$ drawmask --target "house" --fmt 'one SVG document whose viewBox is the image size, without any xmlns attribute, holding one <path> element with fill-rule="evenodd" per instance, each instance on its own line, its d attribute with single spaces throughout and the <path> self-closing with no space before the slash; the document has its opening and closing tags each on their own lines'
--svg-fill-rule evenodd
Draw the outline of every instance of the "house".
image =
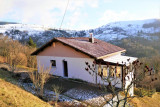
<svg viewBox="0 0 160 107">
<path fill-rule="evenodd" d="M 51 74 L 64 77 L 67 78 L 74 78 L 83 80 L 88 82 L 97 84 L 98 83 L 102 84 L 104 83 L 99 76 L 95 75 L 91 75 L 85 70 L 87 61 L 89 64 L 93 64 L 93 61 L 96 61 L 96 67 L 98 73 L 100 71 L 103 72 L 103 75 L 109 75 L 108 72 L 107 63 L 111 64 L 114 68 L 116 66 L 117 72 L 119 76 L 115 81 L 112 82 L 118 81 L 118 84 L 116 84 L 116 87 L 121 88 L 125 86 L 123 86 L 124 84 L 125 79 L 126 80 L 123 74 L 124 74 L 123 68 L 124 64 L 128 65 L 134 61 L 138 59 L 134 57 L 123 56 L 126 50 L 117 46 L 111 44 L 100 40 L 96 39 L 91 35 L 88 39 L 88 37 L 80 37 L 70 38 L 60 37 L 54 38 L 44 45 L 31 54 L 32 55 L 36 55 L 37 57 L 37 62 L 39 62 L 45 66 L 46 67 L 52 66 Z M 132 78 L 133 78 L 133 73 L 131 72 L 130 74 L 126 74 Z M 125 83 L 129 85 L 130 81 L 126 81 Z M 100 67 L 99 61 L 103 62 Z M 127 61 L 127 59 L 130 59 L 130 62 Z M 126 85 L 125 85 L 126 88 L 128 86 Z M 118 67 L 117 65 L 118 62 Z"/>
</svg>

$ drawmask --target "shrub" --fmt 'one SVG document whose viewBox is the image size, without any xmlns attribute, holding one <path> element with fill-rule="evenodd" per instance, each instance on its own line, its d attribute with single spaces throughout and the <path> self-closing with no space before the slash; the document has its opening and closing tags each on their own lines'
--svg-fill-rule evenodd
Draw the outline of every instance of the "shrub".
<svg viewBox="0 0 160 107">
<path fill-rule="evenodd" d="M 18 66 L 19 65 L 27 66 L 27 58 L 25 54 L 23 53 L 18 53 L 17 57 L 15 59 L 15 63 L 16 61 Z"/>
<path fill-rule="evenodd" d="M 151 90 L 143 88 L 134 88 L 134 94 L 140 97 L 149 96 L 149 97 L 153 95 L 156 91 L 153 89 Z"/>
<path fill-rule="evenodd" d="M 52 86 L 53 88 L 53 90 L 55 94 L 56 99 L 55 97 L 55 99 L 56 103 L 55 101 L 55 106 L 57 106 L 57 103 L 59 99 L 59 95 L 61 94 L 62 90 L 62 88 L 58 86 L 54 85 Z"/>
<path fill-rule="evenodd" d="M 35 91 L 37 95 L 41 98 L 43 98 L 44 88 L 44 86 L 47 81 L 50 77 L 51 66 L 47 67 L 44 67 L 44 65 L 41 65 L 40 62 L 38 68 L 39 66 L 39 70 L 34 72 L 30 72 L 28 73 L 31 80 L 32 81 L 35 88 Z"/>
<path fill-rule="evenodd" d="M 0 57 L 0 63 L 5 63 L 5 58 L 1 56 Z"/>
</svg>

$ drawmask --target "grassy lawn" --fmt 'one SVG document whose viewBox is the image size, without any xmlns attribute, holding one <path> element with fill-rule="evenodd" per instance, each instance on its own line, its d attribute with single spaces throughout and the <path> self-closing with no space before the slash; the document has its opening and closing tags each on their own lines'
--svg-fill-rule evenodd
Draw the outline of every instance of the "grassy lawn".
<svg viewBox="0 0 160 107">
<path fill-rule="evenodd" d="M 53 85 L 55 85 L 61 87 L 61 88 L 63 92 L 63 93 L 71 89 L 75 88 L 79 88 L 87 90 L 90 90 L 101 93 L 103 92 L 98 88 L 100 87 L 97 87 L 84 81 L 79 80 L 75 79 L 69 79 L 55 76 L 51 76 L 47 83 L 46 83 L 45 87 L 50 90 L 53 90 Z"/>
<path fill-rule="evenodd" d="M 17 78 L 13 78 L 13 73 L 11 72 L 0 69 L 0 79 L 3 80 L 16 84 L 18 79 Z"/>
<path fill-rule="evenodd" d="M 91 106 L 98 107 L 104 103 L 105 101 L 103 97 L 103 94 L 107 100 L 108 98 L 112 97 L 110 96 L 110 92 L 105 91 L 101 88 L 97 87 L 96 85 L 90 84 L 84 81 L 76 79 L 72 79 L 59 77 L 55 76 L 51 76 L 48 82 L 46 83 L 45 88 L 50 89 L 48 90 L 53 90 L 53 85 L 60 87 L 61 87 L 62 92 L 61 95 L 63 95 L 75 100 L 76 100 L 84 104 L 84 103 Z"/>
<path fill-rule="evenodd" d="M 37 97 L 31 94 L 30 93 L 25 91 L 17 86 L 7 81 L 13 81 L 11 82 L 16 83 L 17 80 L 11 76 L 14 75 L 10 72 L 6 71 L 0 69 L 0 103 L 1 107 L 29 107 L 27 106 L 32 107 L 49 107 L 51 106 L 47 103 L 41 100 Z"/>
</svg>

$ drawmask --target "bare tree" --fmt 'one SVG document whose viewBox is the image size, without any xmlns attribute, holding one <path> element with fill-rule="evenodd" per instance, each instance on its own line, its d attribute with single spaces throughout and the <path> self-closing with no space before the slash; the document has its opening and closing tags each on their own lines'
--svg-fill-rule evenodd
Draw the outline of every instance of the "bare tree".
<svg viewBox="0 0 160 107">
<path fill-rule="evenodd" d="M 35 87 L 35 91 L 38 96 L 43 97 L 44 90 L 44 86 L 47 81 L 48 80 L 50 76 L 51 66 L 50 66 L 46 68 L 45 69 L 44 65 L 42 65 L 39 63 L 38 69 L 39 67 L 38 71 L 32 72 L 34 71 L 29 72 L 30 79 L 32 80 L 33 84 Z"/>
<path fill-rule="evenodd" d="M 144 65 L 137 60 L 132 63 L 129 63 L 129 65 L 124 64 L 123 67 L 124 74 L 119 74 L 117 72 L 117 68 L 119 64 L 117 63 L 114 68 L 107 61 L 106 65 L 108 69 L 106 70 L 110 71 L 107 73 L 110 75 L 105 76 L 103 71 L 101 70 L 97 72 L 96 65 L 98 64 L 94 61 L 92 65 L 90 65 L 87 61 L 86 63 L 87 67 L 84 69 L 91 75 L 93 75 L 94 74 L 100 77 L 102 81 L 103 81 L 109 85 L 107 86 L 104 84 L 103 83 L 104 91 L 110 91 L 112 95 L 111 99 L 109 100 L 107 100 L 104 96 L 104 98 L 106 102 L 101 106 L 104 106 L 106 104 L 110 105 L 111 107 L 114 106 L 119 107 L 121 103 L 124 107 L 125 107 L 129 99 L 136 97 L 134 96 L 129 94 L 129 93 L 131 89 L 134 85 L 139 83 L 144 79 L 144 75 L 148 75 L 148 72 L 150 77 L 151 75 L 150 75 L 153 70 L 146 66 L 144 68 L 146 69 L 141 69 Z M 124 75 L 124 78 L 122 78 L 124 83 L 122 89 L 117 89 L 115 88 L 118 83 L 119 85 L 119 81 L 116 81 L 116 79 L 122 76 L 123 75 Z M 152 76 L 152 80 L 157 80 L 157 77 L 155 76 Z M 120 92 L 123 93 L 123 97 L 120 96 Z M 126 82 L 129 81 L 131 82 L 127 85 Z M 100 64 L 97 66 L 101 66 L 101 62 L 97 63 Z M 127 74 L 132 73 L 134 74 L 131 74 L 131 77 Z M 139 70 L 139 69 L 141 70 L 138 74 L 137 71 Z M 128 63 L 129 61 L 131 59 L 128 59 Z M 153 75 L 156 73 L 152 73 L 152 75 Z M 150 82 L 152 82 L 151 80 Z"/>
<path fill-rule="evenodd" d="M 38 73 L 38 71 L 31 71 L 28 73 L 31 80 L 34 86 L 34 90 L 36 93 L 36 95 L 39 95 L 38 91 L 40 87 L 40 77 Z"/>
<path fill-rule="evenodd" d="M 51 66 L 51 64 L 48 68 L 44 68 L 44 65 L 41 66 L 39 63 L 39 76 L 40 80 L 39 78 L 40 82 L 40 95 L 43 96 L 44 86 L 45 82 L 46 83 L 50 76 Z"/>
<path fill-rule="evenodd" d="M 54 100 L 56 100 L 55 105 L 55 107 L 57 107 L 57 103 L 59 98 L 59 96 L 62 91 L 61 87 L 54 85 L 53 86 L 53 90 L 55 94 L 56 99 Z"/>
</svg>

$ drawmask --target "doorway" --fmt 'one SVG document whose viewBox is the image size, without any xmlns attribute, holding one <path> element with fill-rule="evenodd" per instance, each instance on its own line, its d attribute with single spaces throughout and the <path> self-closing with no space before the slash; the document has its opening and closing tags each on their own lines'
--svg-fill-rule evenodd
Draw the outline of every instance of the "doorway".
<svg viewBox="0 0 160 107">
<path fill-rule="evenodd" d="M 67 61 L 63 61 L 64 71 L 64 76 L 67 77 L 68 77 L 68 66 Z"/>
</svg>

